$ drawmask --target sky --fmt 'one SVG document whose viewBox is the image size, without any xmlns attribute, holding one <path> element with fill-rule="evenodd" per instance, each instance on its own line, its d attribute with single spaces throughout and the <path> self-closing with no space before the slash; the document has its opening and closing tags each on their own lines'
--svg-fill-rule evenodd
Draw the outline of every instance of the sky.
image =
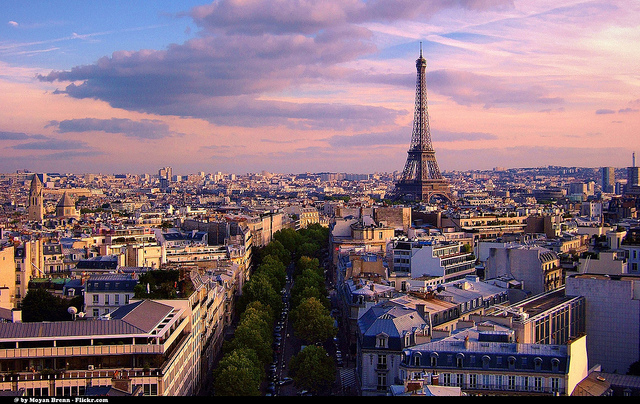
<svg viewBox="0 0 640 404">
<path fill-rule="evenodd" d="M 410 143 L 415 100 L 416 62 L 421 48 L 427 63 L 427 98 L 432 141 L 440 171 L 549 166 L 631 167 L 633 151 L 640 154 L 640 1 L 502 0 L 279 0 L 153 1 L 5 0 L 0 25 L 0 173 L 27 170 L 41 172 L 123 174 L 156 174 L 161 167 L 171 166 L 176 175 L 219 172 L 240 174 L 266 171 L 276 173 L 333 172 L 362 173 L 403 171 Z"/>
</svg>

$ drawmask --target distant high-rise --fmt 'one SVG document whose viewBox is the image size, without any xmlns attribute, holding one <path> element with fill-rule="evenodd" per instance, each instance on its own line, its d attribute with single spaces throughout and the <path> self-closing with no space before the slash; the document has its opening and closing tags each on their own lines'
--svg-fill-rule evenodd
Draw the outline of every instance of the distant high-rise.
<svg viewBox="0 0 640 404">
<path fill-rule="evenodd" d="M 625 187 L 625 194 L 633 194 L 637 195 L 640 194 L 640 167 L 636 167 L 635 162 L 635 151 L 632 155 L 632 166 L 627 168 L 627 183 Z"/>
<path fill-rule="evenodd" d="M 432 197 L 437 196 L 452 200 L 450 186 L 447 180 L 441 176 L 435 156 L 435 152 L 432 146 L 427 105 L 426 74 L 426 62 L 422 54 L 422 47 L 420 47 L 420 57 L 416 60 L 417 76 L 415 106 L 412 139 L 403 173 L 395 188 L 395 197 L 399 199 L 428 202 Z"/>
<path fill-rule="evenodd" d="M 28 216 L 28 220 L 33 221 L 41 222 L 44 217 L 43 190 L 43 185 L 38 175 L 34 173 L 32 181 L 30 187 L 29 196 L 28 211 L 27 209 Z"/>
<path fill-rule="evenodd" d="M 160 178 L 160 179 L 164 178 L 171 182 L 172 178 L 172 167 L 164 167 L 159 170 L 158 174 Z"/>
<path fill-rule="evenodd" d="M 631 167 L 627 167 L 627 187 L 638 186 L 640 186 L 640 176 L 638 175 L 640 172 L 640 167 L 636 167 L 636 154 L 635 151 L 632 155 L 632 159 L 633 163 Z"/>
<path fill-rule="evenodd" d="M 615 171 L 614 167 L 602 167 L 601 171 L 602 173 L 602 192 L 609 193 L 614 192 L 615 182 Z"/>
</svg>

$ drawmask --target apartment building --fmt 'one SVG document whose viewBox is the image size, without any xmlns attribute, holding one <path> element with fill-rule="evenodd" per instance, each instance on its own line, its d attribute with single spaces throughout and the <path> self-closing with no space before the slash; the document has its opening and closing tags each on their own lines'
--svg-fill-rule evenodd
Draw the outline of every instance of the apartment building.
<svg viewBox="0 0 640 404">
<path fill-rule="evenodd" d="M 30 396 L 55 396 L 85 395 L 90 388 L 111 386 L 115 380 L 125 379 L 133 390 L 141 388 L 144 395 L 159 396 L 192 396 L 198 393 L 222 344 L 224 307 L 226 295 L 223 286 L 212 277 L 201 276 L 197 270 L 190 275 L 195 291 L 188 298 L 165 300 L 138 300 L 122 306 L 100 320 L 89 319 L 64 322 L 32 323 L 0 323 L 0 390 L 24 391 Z"/>
<path fill-rule="evenodd" d="M 590 366 L 601 365 L 603 372 L 625 374 L 631 364 L 637 361 L 640 357 L 640 278 L 636 275 L 616 275 L 577 274 L 568 276 L 566 282 L 566 296 L 583 296 L 585 300 L 585 331 L 588 337 L 587 342 L 587 349 Z"/>
<path fill-rule="evenodd" d="M 439 278 L 441 283 L 464 278 L 468 275 L 475 274 L 475 256 L 472 251 L 466 249 L 465 244 L 457 241 L 416 240 L 412 241 L 395 241 L 393 249 L 393 271 L 397 273 L 408 273 L 412 279 L 426 276 Z"/>
<path fill-rule="evenodd" d="M 512 244 L 499 247 L 491 247 L 486 260 L 484 278 L 491 279 L 507 276 L 520 281 L 524 284 L 523 288 L 535 295 L 560 287 L 563 283 L 562 269 L 560 265 L 560 259 L 556 253 L 546 248 L 532 245 Z"/>
<path fill-rule="evenodd" d="M 577 384 L 588 375 L 586 336 L 575 339 L 564 345 L 545 345 L 514 342 L 514 333 L 508 330 L 494 331 L 485 331 L 476 327 L 472 327 L 448 338 L 407 348 L 403 351 L 399 367 L 400 375 L 406 391 L 418 392 L 428 385 L 450 386 L 459 387 L 467 395 L 552 396 L 568 396 L 572 394 Z"/>
<path fill-rule="evenodd" d="M 84 284 L 84 296 L 85 314 L 87 318 L 97 318 L 102 316 L 106 316 L 115 311 L 120 307 L 129 304 L 134 297 L 134 289 L 138 282 L 138 277 L 136 273 L 130 274 L 115 274 L 93 275 L 88 277 Z"/>
</svg>

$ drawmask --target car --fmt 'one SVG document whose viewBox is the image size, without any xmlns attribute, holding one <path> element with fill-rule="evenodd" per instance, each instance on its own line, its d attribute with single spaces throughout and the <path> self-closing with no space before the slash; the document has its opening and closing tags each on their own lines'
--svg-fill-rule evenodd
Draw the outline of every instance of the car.
<svg viewBox="0 0 640 404">
<path fill-rule="evenodd" d="M 275 330 L 275 332 L 279 333 L 281 330 L 281 326 L 279 325 L 277 325 L 274 330 Z"/>
<path fill-rule="evenodd" d="M 284 378 L 278 381 L 278 385 L 282 386 L 293 382 L 293 378 L 289 377 L 284 377 Z"/>
<path fill-rule="evenodd" d="M 271 382 L 270 382 L 267 387 L 267 392 L 274 394 L 275 392 L 275 383 Z"/>
</svg>

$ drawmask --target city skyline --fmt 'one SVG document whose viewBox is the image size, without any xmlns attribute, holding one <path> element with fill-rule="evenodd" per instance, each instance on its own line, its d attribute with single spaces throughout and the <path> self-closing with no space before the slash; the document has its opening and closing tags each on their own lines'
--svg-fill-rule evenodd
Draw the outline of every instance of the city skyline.
<svg viewBox="0 0 640 404">
<path fill-rule="evenodd" d="M 402 171 L 410 142 L 415 90 L 415 64 L 421 42 L 427 63 L 427 94 L 433 144 L 442 171 L 560 165 L 590 167 L 630 167 L 632 152 L 640 149 L 640 95 L 638 77 L 640 27 L 637 22 L 640 7 L 638 3 L 591 1 L 439 1 L 423 2 L 331 1 L 189 1 L 180 2 L 158 1 L 152 4 L 127 2 L 91 3 L 52 1 L 26 6 L 15 1 L 5 6 L 5 21 L 0 21 L 0 115 L 1 173 L 24 169 L 49 172 L 151 173 L 170 165 L 176 173 L 215 172 L 344 172 L 361 173 Z"/>
</svg>

